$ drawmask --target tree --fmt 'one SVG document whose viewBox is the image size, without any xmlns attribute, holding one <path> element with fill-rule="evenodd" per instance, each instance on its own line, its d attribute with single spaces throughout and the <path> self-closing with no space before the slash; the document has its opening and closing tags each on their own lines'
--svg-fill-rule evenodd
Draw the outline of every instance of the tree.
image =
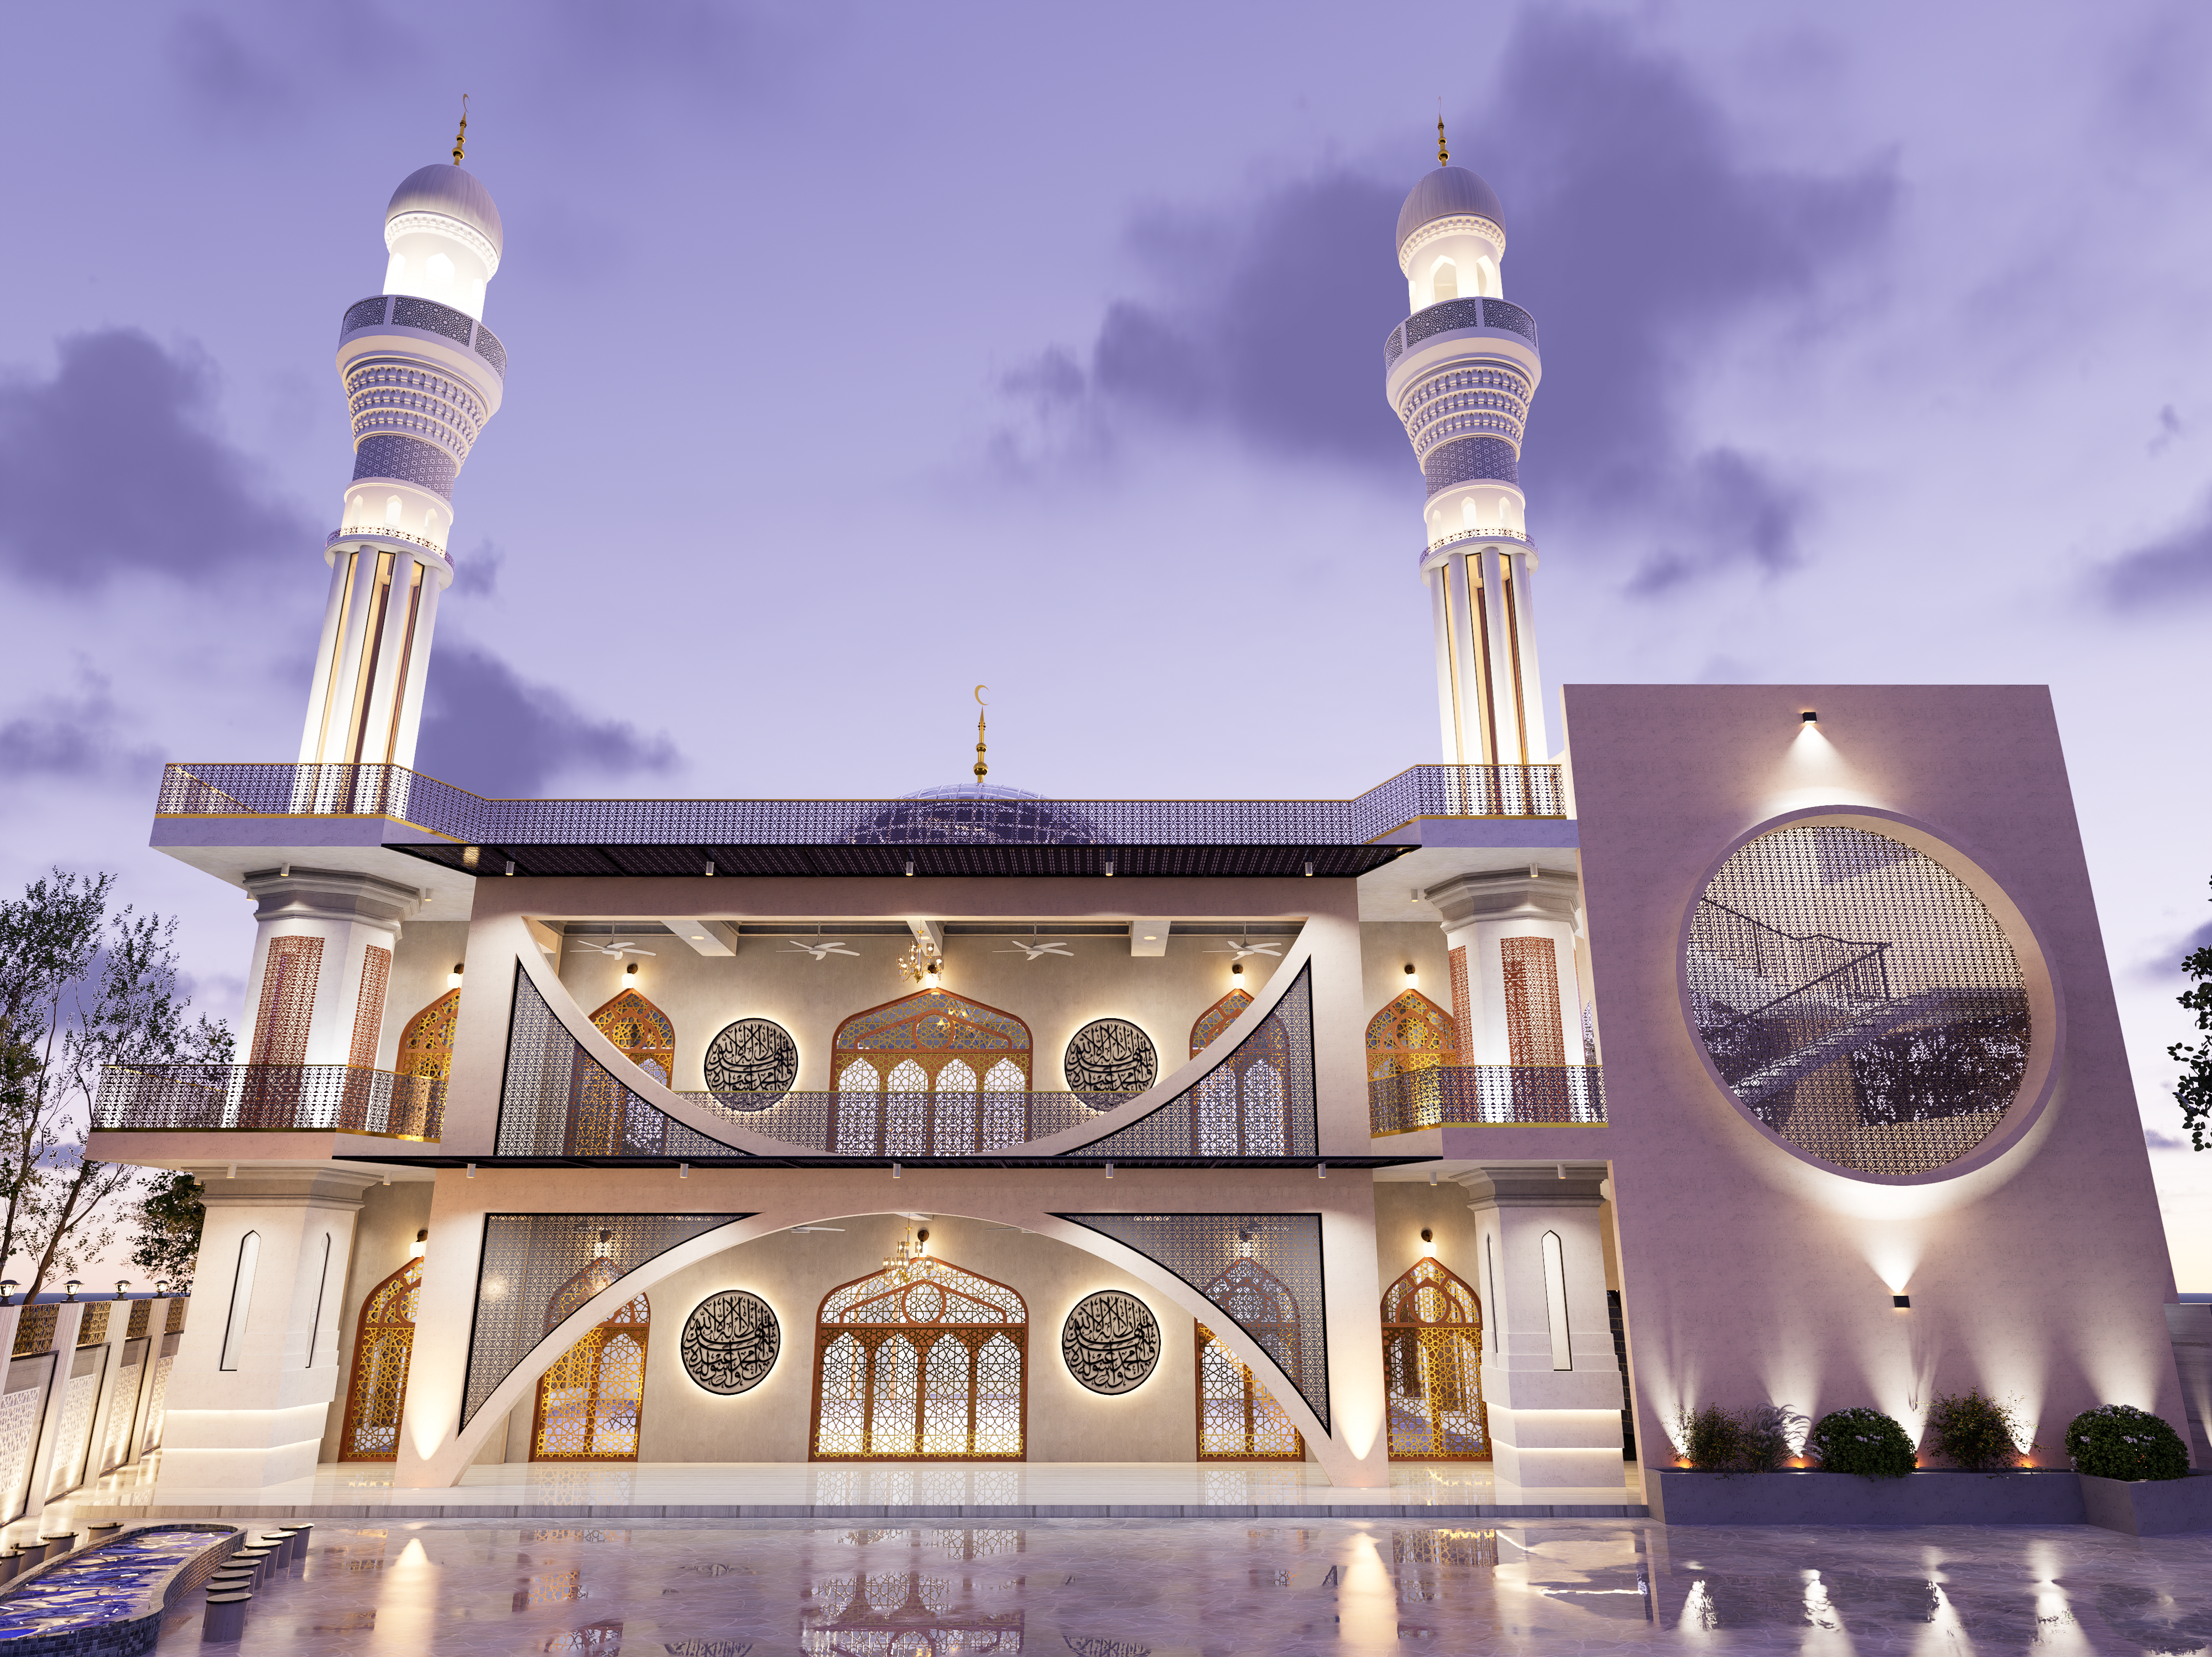
<svg viewBox="0 0 2212 1657">
<path fill-rule="evenodd" d="M 155 1282 L 188 1280 L 193 1274 L 206 1209 L 197 1182 L 188 1173 L 177 1172 L 154 1178 L 136 1210 L 137 1225 L 132 1263 L 148 1270 Z"/>
<path fill-rule="evenodd" d="M 0 900 L 0 1261 L 18 1257 L 33 1263 L 27 1300 L 56 1272 L 76 1274 L 115 1240 L 105 1216 L 110 1200 L 135 1184 L 136 1169 L 100 1163 L 85 1156 L 85 1140 L 101 1072 L 109 1063 L 229 1063 L 233 1044 L 227 1026 L 204 1017 L 187 1022 L 188 1001 L 178 986 L 174 918 L 110 908 L 114 875 L 82 876 L 58 869 L 27 886 L 21 899 Z"/>
<path fill-rule="evenodd" d="M 2212 1148 L 2207 1139 L 2212 1137 L 2212 1034 L 2207 1034 L 2193 1047 L 2184 1042 L 2169 1047 L 2168 1056 L 2183 1063 L 2184 1069 L 2174 1090 L 2196 1151 Z M 2183 971 L 2195 984 L 2178 997 L 2180 1005 L 2196 1014 L 2197 1030 L 2212 1033 L 2212 944 L 2191 951 L 2182 961 Z"/>
</svg>

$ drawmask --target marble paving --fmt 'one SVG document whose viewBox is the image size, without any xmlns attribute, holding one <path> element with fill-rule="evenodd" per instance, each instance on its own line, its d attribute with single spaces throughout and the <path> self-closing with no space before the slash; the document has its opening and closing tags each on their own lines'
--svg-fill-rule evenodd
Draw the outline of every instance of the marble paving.
<svg viewBox="0 0 2212 1657">
<path fill-rule="evenodd" d="M 1579 1653 L 1650 1650 L 1802 1654 L 2212 1653 L 2212 1536 L 2139 1540 L 2086 1527 L 1670 1532 L 1644 1520 L 1471 1525 L 1115 1520 L 951 1526 L 666 1521 L 607 1527 L 443 1521 L 318 1526 L 308 1560 L 258 1594 L 240 1653 L 461 1657 L 532 1652 L 679 1657 L 970 1657 L 975 1654 L 1186 1657 L 1352 1652 Z M 200 1651 L 197 1595 L 168 1619 L 161 1650 Z"/>
<path fill-rule="evenodd" d="M 1625 1463 L 1620 1483 L 1607 1488 L 1523 1489 L 1498 1483 L 1488 1463 L 1392 1464 L 1389 1486 L 1362 1489 L 1332 1485 L 1316 1464 L 1025 1463 L 994 1466 L 972 1464 L 509 1464 L 472 1466 L 457 1488 L 394 1489 L 389 1464 L 341 1464 L 319 1467 L 313 1476 L 266 1488 L 203 1488 L 162 1479 L 159 1454 L 83 1487 L 11 1529 L 9 1540 L 35 1528 L 50 1534 L 69 1524 L 149 1518 L 226 1517 L 276 1523 L 287 1518 L 527 1518 L 1145 1517 L 1424 1512 L 1436 1517 L 1643 1517 L 1640 1469 Z"/>
</svg>

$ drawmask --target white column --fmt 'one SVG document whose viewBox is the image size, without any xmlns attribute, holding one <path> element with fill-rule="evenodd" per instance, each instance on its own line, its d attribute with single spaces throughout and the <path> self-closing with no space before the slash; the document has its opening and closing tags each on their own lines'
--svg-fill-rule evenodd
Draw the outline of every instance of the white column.
<svg viewBox="0 0 2212 1657">
<path fill-rule="evenodd" d="M 1582 1061 L 1579 1020 L 1582 1000 L 1577 978 L 1576 917 L 1580 904 L 1579 881 L 1572 874 L 1531 866 L 1505 870 L 1481 871 L 1459 875 L 1427 889 L 1424 896 L 1442 915 L 1448 951 L 1465 947 L 1470 1002 L 1458 1031 L 1462 1064 L 1502 1064 L 1546 1062 L 1579 1064 Z M 1550 940 L 1561 1019 L 1561 1052 L 1553 1059 L 1512 1052 L 1505 996 L 1504 942 L 1521 936 Z"/>
<path fill-rule="evenodd" d="M 1613 1348 L 1606 1295 L 1600 1207 L 1604 1164 L 1568 1163 L 1535 1167 L 1486 1166 L 1459 1179 L 1470 1197 L 1478 1231 L 1478 1293 L 1484 1301 L 1484 1346 L 1480 1372 L 1498 1484 L 1526 1490 L 1568 1488 L 1613 1489 L 1622 1486 L 1621 1373 Z"/>
<path fill-rule="evenodd" d="M 234 1179 L 222 1166 L 191 1170 L 203 1182 L 207 1210 L 194 1301 L 167 1386 L 162 1482 L 181 1487 L 264 1487 L 313 1474 L 330 1406 L 339 1395 L 338 1324 L 361 1192 L 379 1176 L 331 1169 L 241 1169 Z"/>
<path fill-rule="evenodd" d="M 242 1057 L 264 1062 L 343 1064 L 353 1061 L 356 1033 L 363 1017 L 363 972 L 371 969 L 370 949 L 381 949 L 387 973 L 404 921 L 420 911 L 422 892 L 371 875 L 292 867 L 247 874 L 244 884 L 257 901 L 257 937 L 247 984 Z M 304 986 L 288 992 L 287 1004 L 270 1009 L 276 1019 L 306 1011 L 306 1041 L 295 1060 L 282 1044 L 272 1051 L 261 1027 L 263 990 L 275 941 L 289 936 L 319 941 L 311 996 Z M 371 1036 L 380 1036 L 384 997 L 371 978 Z M 374 1065 L 375 1044 L 372 1039 L 368 1063 Z"/>
<path fill-rule="evenodd" d="M 1537 561 L 1534 550 L 1512 550 L 1506 553 L 1512 565 L 1515 631 L 1516 639 L 1516 693 L 1526 727 L 1528 746 L 1527 764 L 1548 764 L 1553 757 L 1546 726 L 1537 656 L 1535 622 L 1532 577 Z"/>
<path fill-rule="evenodd" d="M 1467 749 L 1471 732 L 1463 726 L 1460 704 L 1460 689 L 1454 653 L 1454 631 L 1450 612 L 1449 559 L 1427 566 L 1423 576 L 1431 597 L 1437 681 L 1443 759 L 1446 764 L 1470 764 Z"/>
</svg>

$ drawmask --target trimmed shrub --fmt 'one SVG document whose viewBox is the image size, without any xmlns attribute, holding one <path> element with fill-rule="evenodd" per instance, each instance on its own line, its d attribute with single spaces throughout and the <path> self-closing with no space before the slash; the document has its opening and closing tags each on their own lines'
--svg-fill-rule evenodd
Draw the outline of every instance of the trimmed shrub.
<svg viewBox="0 0 2212 1657">
<path fill-rule="evenodd" d="M 2014 1467 L 2024 1453 L 2018 1441 L 2027 1429 L 2014 1404 L 1998 1402 L 1971 1387 L 1966 1393 L 1944 1395 L 1935 1399 L 1928 1422 L 1928 1441 L 1937 1453 L 1962 1471 L 1996 1471 Z"/>
<path fill-rule="evenodd" d="M 1804 1419 L 1776 1404 L 1765 1404 L 1732 1410 L 1709 1403 L 1694 1411 L 1685 1408 L 1677 1419 L 1677 1431 L 1685 1446 L 1684 1456 L 1694 1471 L 1725 1474 L 1762 1472 L 1778 1470 L 1790 1456 L 1790 1429 Z"/>
<path fill-rule="evenodd" d="M 1807 1454 L 1822 1471 L 1873 1477 L 1902 1477 L 1915 1471 L 1916 1453 L 1913 1442 L 1899 1422 L 1885 1414 L 1868 1408 L 1852 1408 L 1829 1412 L 1814 1427 L 1806 1441 Z"/>
<path fill-rule="evenodd" d="M 2160 1417 L 2126 1405 L 2105 1405 L 2083 1412 L 2068 1427 L 2064 1445 L 2077 1473 L 2128 1481 L 2176 1479 L 2189 1475 L 2189 1452 L 2174 1429 Z"/>
</svg>

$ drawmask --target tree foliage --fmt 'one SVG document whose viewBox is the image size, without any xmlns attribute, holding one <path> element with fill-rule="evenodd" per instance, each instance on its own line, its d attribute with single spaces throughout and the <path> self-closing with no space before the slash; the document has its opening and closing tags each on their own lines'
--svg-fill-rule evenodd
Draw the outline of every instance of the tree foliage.
<svg viewBox="0 0 2212 1657">
<path fill-rule="evenodd" d="M 2204 1033 L 2194 1046 L 2184 1042 L 2169 1047 L 2169 1056 L 2184 1064 L 2183 1074 L 2176 1084 L 2175 1093 L 2196 1150 L 2212 1148 L 2212 1033 Z M 2194 984 L 2178 997 L 2180 1005 L 2195 1014 L 2199 1033 L 2212 1033 L 2212 944 L 2193 950 L 2185 957 L 2181 966 Z"/>
<path fill-rule="evenodd" d="M 111 1202 L 135 1185 L 136 1169 L 94 1161 L 85 1155 L 85 1139 L 102 1069 L 112 1063 L 229 1063 L 233 1039 L 221 1022 L 188 1019 L 189 1001 L 178 984 L 174 919 L 112 906 L 113 874 L 79 875 L 58 868 L 27 886 L 21 899 L 0 899 L 0 1262 L 18 1258 L 29 1264 L 29 1296 L 56 1275 L 76 1275 L 114 1243 Z"/>
<path fill-rule="evenodd" d="M 198 1182 L 190 1173 L 177 1171 L 153 1178 L 136 1210 L 137 1227 L 132 1263 L 148 1270 L 154 1282 L 182 1282 L 193 1276 L 206 1209 Z"/>
</svg>

